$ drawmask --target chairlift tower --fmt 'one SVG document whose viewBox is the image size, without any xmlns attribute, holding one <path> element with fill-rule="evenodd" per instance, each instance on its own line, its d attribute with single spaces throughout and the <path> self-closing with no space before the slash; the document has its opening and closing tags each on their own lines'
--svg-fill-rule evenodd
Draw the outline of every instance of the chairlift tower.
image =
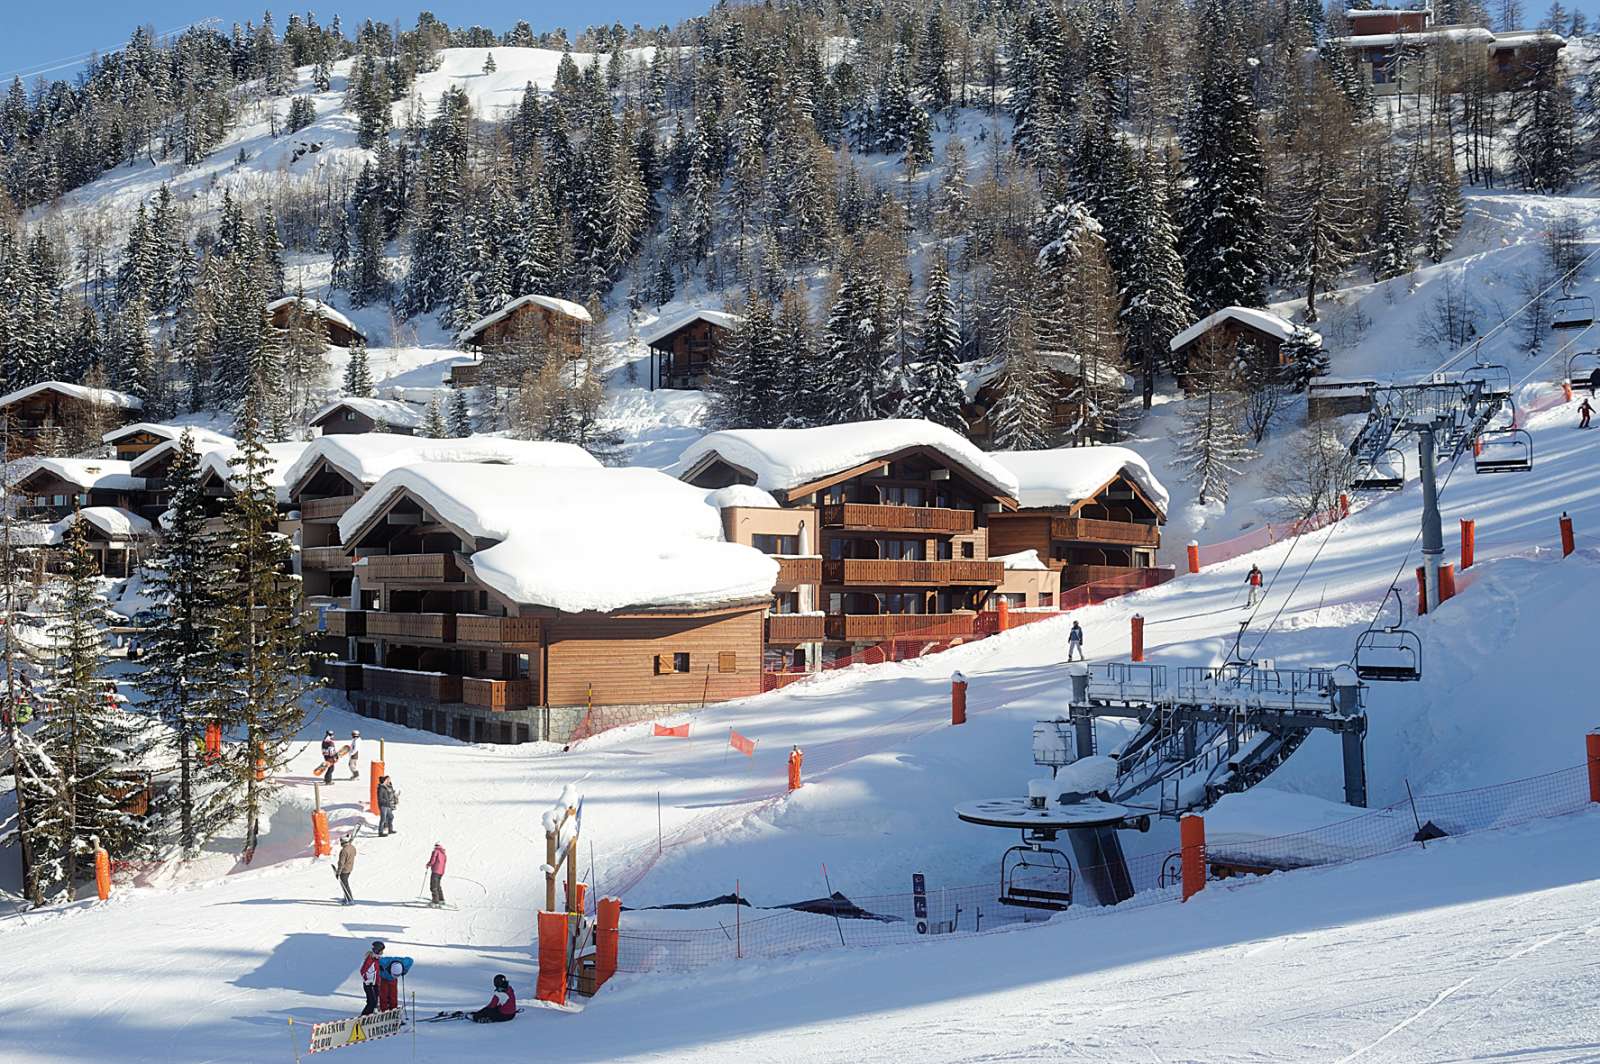
<svg viewBox="0 0 1600 1064">
<path fill-rule="evenodd" d="M 1420 475 L 1423 495 L 1422 524 L 1422 548 L 1425 601 L 1430 614 L 1438 608 L 1440 599 L 1439 578 L 1444 550 L 1441 515 L 1439 509 L 1436 470 L 1436 446 L 1434 425 L 1430 424 L 1418 427 Z"/>
</svg>

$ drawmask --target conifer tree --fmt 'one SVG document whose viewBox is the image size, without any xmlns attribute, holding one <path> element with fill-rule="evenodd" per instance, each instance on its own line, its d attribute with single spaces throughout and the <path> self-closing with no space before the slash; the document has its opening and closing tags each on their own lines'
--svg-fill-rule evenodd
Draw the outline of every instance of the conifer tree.
<svg viewBox="0 0 1600 1064">
<path fill-rule="evenodd" d="M 28 649 L 21 636 L 22 617 L 30 596 L 27 576 L 28 550 L 19 533 L 16 506 L 0 501 L 0 613 L 5 622 L 0 628 L 0 730 L 10 755 L 14 811 L 10 819 L 0 823 L 0 844 L 18 848 L 22 897 L 35 908 L 44 905 L 43 883 L 36 854 L 42 841 L 33 831 L 38 816 L 29 798 L 46 796 L 50 789 L 34 784 L 47 778 L 31 739 L 22 730 L 32 719 L 31 693 L 33 668 L 27 657 Z M 12 463 L 0 463 L 0 499 L 12 500 Z M 11 418 L 0 412 L 0 453 L 11 452 Z"/>
<path fill-rule="evenodd" d="M 1401 175 L 1394 173 L 1381 194 L 1377 223 L 1373 233 L 1374 253 L 1372 271 L 1375 280 L 1381 281 L 1411 273 L 1415 266 L 1414 256 L 1417 239 L 1415 213 L 1411 204 L 1408 186 Z"/>
<path fill-rule="evenodd" d="M 455 438 L 465 438 L 471 436 L 473 432 L 470 412 L 466 390 L 461 388 L 452 388 L 449 409 L 448 436 Z"/>
<path fill-rule="evenodd" d="M 883 315 L 883 292 L 878 278 L 867 276 L 862 263 L 848 260 L 842 267 L 839 288 L 832 307 L 826 329 L 823 374 L 833 398 L 832 416 L 826 419 L 830 422 L 868 421 L 887 414 L 886 402 L 894 384 L 889 369 L 888 324 Z"/>
<path fill-rule="evenodd" d="M 1298 393 L 1306 390 L 1311 380 L 1328 372 L 1330 363 L 1320 335 L 1314 331 L 1297 327 L 1281 347 L 1281 354 L 1286 363 L 1284 377 L 1291 390 Z"/>
<path fill-rule="evenodd" d="M 959 378 L 960 331 L 950 290 L 948 273 L 941 256 L 936 254 L 928 272 L 922 318 L 919 327 L 920 344 L 917 364 L 903 410 L 904 416 L 922 418 L 964 433 L 967 427 L 962 411 L 965 396 Z"/>
<path fill-rule="evenodd" d="M 1424 235 L 1427 256 L 1435 263 L 1441 262 L 1453 248 L 1452 239 L 1460 227 L 1464 217 L 1460 175 L 1455 166 L 1453 150 L 1447 145 L 1432 153 L 1426 193 Z"/>
<path fill-rule="evenodd" d="M 363 340 L 354 341 L 349 351 L 343 379 L 343 391 L 346 396 L 360 398 L 372 397 L 373 391 L 373 383 L 370 370 L 367 346 Z"/>
<path fill-rule="evenodd" d="M 446 426 L 443 412 L 437 394 L 430 399 L 421 432 L 422 436 L 433 439 L 441 439 L 448 438 L 449 434 Z"/>
</svg>

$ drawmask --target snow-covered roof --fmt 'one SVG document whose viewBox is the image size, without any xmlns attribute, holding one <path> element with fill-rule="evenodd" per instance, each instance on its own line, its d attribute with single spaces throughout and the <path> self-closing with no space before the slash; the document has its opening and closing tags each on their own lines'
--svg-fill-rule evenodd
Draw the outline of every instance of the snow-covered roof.
<svg viewBox="0 0 1600 1064">
<path fill-rule="evenodd" d="M 1018 505 L 1022 508 L 1070 507 L 1086 499 L 1120 473 L 1125 474 L 1165 513 L 1170 495 L 1138 453 L 1128 448 L 1116 446 L 1066 447 L 1047 450 L 991 452 L 990 457 L 1010 471 L 1019 483 Z"/>
<path fill-rule="evenodd" d="M 769 492 L 751 485 L 736 484 L 709 491 L 704 498 L 707 504 L 719 509 L 731 507 L 771 508 L 780 508 L 780 504 Z"/>
<path fill-rule="evenodd" d="M 232 447 L 236 444 L 232 438 L 211 430 L 196 427 L 178 428 L 176 436 L 156 445 L 132 460 L 132 468 L 135 475 L 146 476 L 146 471 L 179 447 L 182 434 L 185 430 L 191 434 L 196 451 L 201 455 L 220 447 Z"/>
<path fill-rule="evenodd" d="M 1497 36 L 1489 30 L 1479 27 L 1449 26 L 1445 27 L 1434 27 L 1412 32 L 1358 35 L 1328 38 L 1327 42 L 1330 46 L 1343 47 L 1393 47 L 1402 44 L 1423 45 L 1436 41 L 1449 41 L 1475 43 L 1491 43 Z"/>
<path fill-rule="evenodd" d="M 299 484 L 322 459 L 363 485 L 373 485 L 393 469 L 416 463 L 460 464 L 465 463 L 598 469 L 601 463 L 577 445 L 551 441 L 526 441 L 481 435 L 457 439 L 436 439 L 384 433 L 338 434 L 319 437 L 304 449 L 284 477 L 291 488 Z"/>
<path fill-rule="evenodd" d="M 92 506 L 82 508 L 56 522 L 50 526 L 53 543 L 61 542 L 74 521 L 80 517 L 103 533 L 108 540 L 125 540 L 148 537 L 154 534 L 154 528 L 148 520 L 123 508 L 107 506 Z"/>
<path fill-rule="evenodd" d="M 458 333 L 456 339 L 464 343 L 488 327 L 508 317 L 523 306 L 537 305 L 586 323 L 592 323 L 592 316 L 583 305 L 567 300 L 539 294 L 528 294 L 513 300 L 494 312 L 479 319 Z"/>
<path fill-rule="evenodd" d="M 1294 333 L 1297 326 L 1278 315 L 1262 309 L 1229 305 L 1193 324 L 1172 338 L 1168 347 L 1175 352 L 1226 320 L 1233 320 L 1274 337 L 1281 341 L 1287 341 Z"/>
<path fill-rule="evenodd" d="M 308 297 L 284 296 L 270 302 L 265 307 L 269 314 L 298 301 L 302 311 L 322 318 L 327 321 L 341 326 L 359 335 L 364 335 L 361 329 L 348 317 L 330 305 L 318 300 Z"/>
<path fill-rule="evenodd" d="M 31 477 L 42 471 L 50 473 L 61 480 L 86 490 L 133 491 L 144 490 L 145 480 L 132 474 L 132 462 L 106 459 L 44 458 L 27 475 Z"/>
<path fill-rule="evenodd" d="M 656 343 L 682 328 L 698 320 L 703 320 L 725 329 L 732 330 L 737 328 L 742 319 L 738 315 L 703 309 L 695 309 L 683 315 L 658 323 L 652 330 L 639 338 L 647 347 Z"/>
<path fill-rule="evenodd" d="M 1013 554 L 997 556 L 991 556 L 988 560 L 1002 562 L 1005 570 L 1022 571 L 1036 571 L 1049 569 L 1047 565 L 1039 559 L 1038 550 L 1030 548 Z"/>
<path fill-rule="evenodd" d="M 983 387 L 1003 375 L 1006 363 L 1002 357 L 990 361 L 963 366 L 958 378 L 966 399 L 971 402 Z M 1129 376 L 1114 364 L 1104 360 L 1096 360 L 1088 371 L 1093 384 L 1106 388 L 1125 388 L 1130 386 Z M 1037 354 L 1050 368 L 1068 377 L 1084 379 L 1085 371 L 1080 356 L 1069 352 L 1042 351 Z"/>
<path fill-rule="evenodd" d="M 142 400 L 130 394 L 110 389 L 93 388 L 59 381 L 43 381 L 12 392 L 0 397 L 0 408 L 48 391 L 102 406 L 109 406 L 127 410 L 140 410 L 143 406 Z"/>
<path fill-rule="evenodd" d="M 685 475 L 713 452 L 724 461 L 755 476 L 756 486 L 770 492 L 788 491 L 911 447 L 928 447 L 977 482 L 1004 496 L 1016 498 L 1017 484 L 1011 473 L 959 434 L 935 423 L 914 419 L 889 419 L 800 429 L 740 429 L 712 432 L 686 448 L 672 471 Z"/>
<path fill-rule="evenodd" d="M 391 426 L 416 429 L 424 423 L 425 413 L 411 404 L 395 400 L 347 396 L 328 404 L 319 410 L 310 420 L 309 425 L 318 426 L 340 409 L 349 409 L 362 414 L 375 422 L 382 422 Z"/>
<path fill-rule="evenodd" d="M 1551 31 L 1550 30 L 1515 30 L 1501 31 L 1494 34 L 1494 41 L 1488 46 L 1491 52 L 1517 48 L 1531 45 L 1561 48 L 1567 43 L 1565 38 Z"/>
<path fill-rule="evenodd" d="M 186 426 L 161 423 L 136 422 L 110 431 L 101 437 L 102 443 L 113 444 L 131 435 L 141 433 L 147 433 L 158 437 L 165 442 L 177 441 L 185 431 L 192 434 L 197 446 L 202 448 L 208 443 L 218 443 L 231 442 L 230 438 L 212 430 L 196 426 Z"/>
<path fill-rule="evenodd" d="M 706 609 L 766 600 L 776 581 L 778 564 L 753 548 L 721 541 L 720 513 L 705 502 L 705 492 L 654 470 L 635 468 L 540 468 L 422 462 L 391 470 L 341 518 L 338 527 L 343 542 L 352 542 L 363 525 L 383 512 L 401 489 L 414 493 L 439 517 L 474 538 L 496 541 L 467 559 L 478 579 L 516 602 L 572 612 L 652 608 Z"/>
<path fill-rule="evenodd" d="M 265 447 L 270 465 L 267 474 L 267 482 L 275 491 L 277 502 L 281 504 L 288 502 L 286 474 L 309 445 L 304 442 L 269 443 Z M 237 478 L 237 470 L 229 463 L 239 452 L 237 445 L 229 444 L 208 451 L 201 456 L 200 471 L 202 478 L 212 472 L 231 486 Z"/>
<path fill-rule="evenodd" d="M 1374 8 L 1363 10 L 1352 9 L 1345 12 L 1346 18 L 1359 19 L 1380 16 L 1431 14 L 1431 8 L 1410 8 L 1406 9 L 1394 8 Z"/>
</svg>

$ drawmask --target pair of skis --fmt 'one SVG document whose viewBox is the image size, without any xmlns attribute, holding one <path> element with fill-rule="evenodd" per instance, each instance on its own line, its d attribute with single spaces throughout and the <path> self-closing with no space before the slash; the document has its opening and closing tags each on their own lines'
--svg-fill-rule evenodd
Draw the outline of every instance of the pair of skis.
<svg viewBox="0 0 1600 1064">
<path fill-rule="evenodd" d="M 461 1010 L 442 1011 L 434 1016 L 418 1020 L 419 1023 L 432 1023 L 459 1020 L 468 1020 L 472 1019 L 472 1013 Z M 519 1006 L 516 1013 L 521 1014 L 525 1009 Z"/>
</svg>

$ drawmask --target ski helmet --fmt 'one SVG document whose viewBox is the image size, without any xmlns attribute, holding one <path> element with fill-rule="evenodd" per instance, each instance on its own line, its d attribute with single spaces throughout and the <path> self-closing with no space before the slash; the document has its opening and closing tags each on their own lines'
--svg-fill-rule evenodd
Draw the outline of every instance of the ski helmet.
<svg viewBox="0 0 1600 1064">
<path fill-rule="evenodd" d="M 494 977 L 493 984 L 495 989 L 503 991 L 509 989 L 509 982 L 506 976 L 502 974 L 498 974 Z"/>
<path fill-rule="evenodd" d="M 372 941 L 371 948 L 372 952 L 381 954 L 385 948 L 385 944 L 381 941 Z"/>
<path fill-rule="evenodd" d="M 352 730 L 352 737 L 359 738 L 361 733 L 357 730 Z"/>
</svg>

